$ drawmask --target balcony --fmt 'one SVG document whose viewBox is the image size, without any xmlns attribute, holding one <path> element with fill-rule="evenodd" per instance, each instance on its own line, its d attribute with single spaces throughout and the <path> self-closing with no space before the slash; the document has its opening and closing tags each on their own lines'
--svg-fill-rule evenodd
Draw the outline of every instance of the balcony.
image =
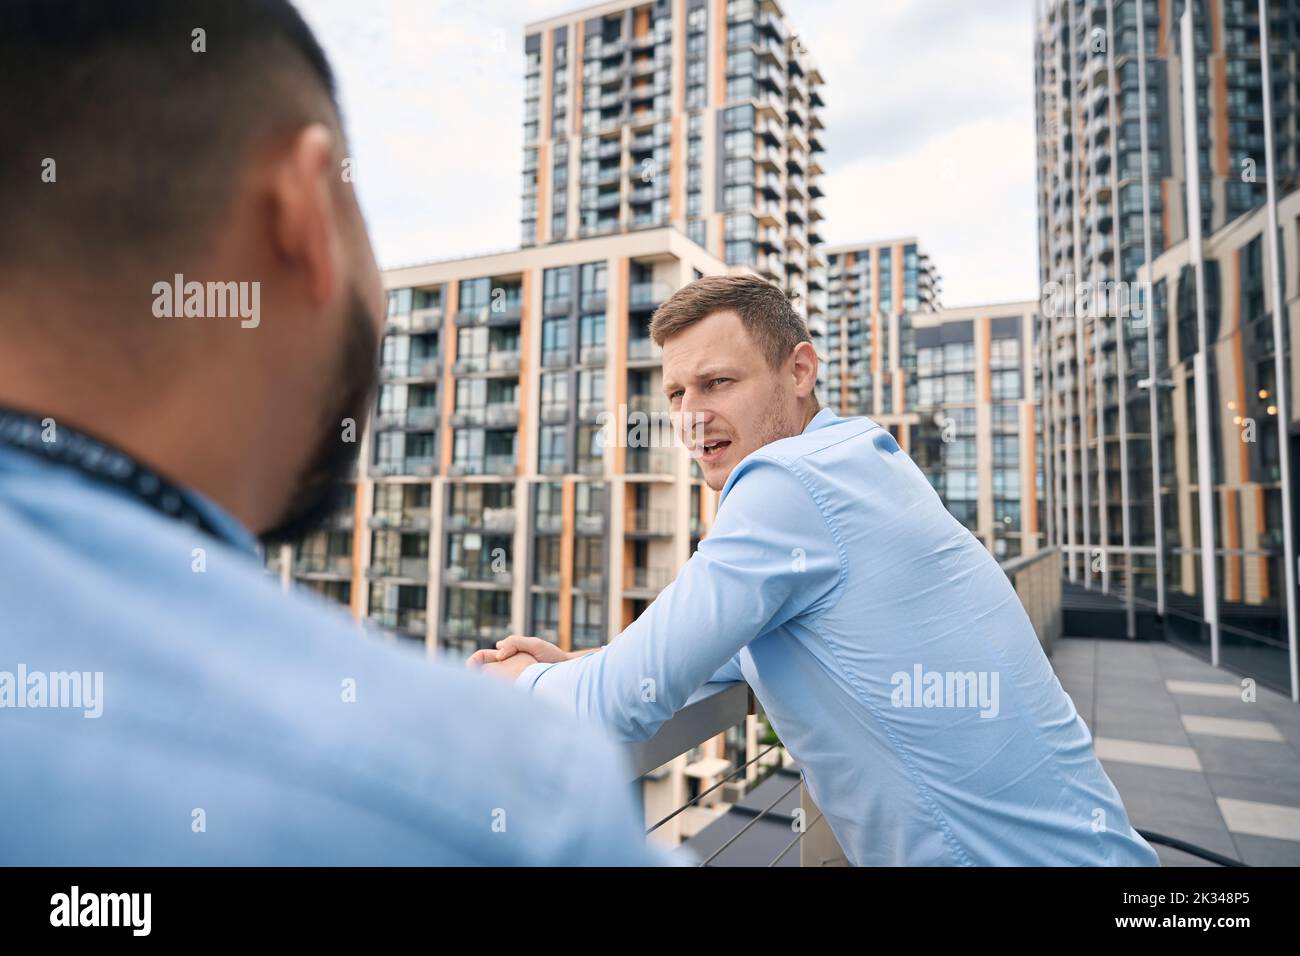
<svg viewBox="0 0 1300 956">
<path fill-rule="evenodd" d="M 490 643 L 503 639 L 511 633 L 510 623 L 508 619 L 492 618 L 477 620 L 470 618 L 447 618 L 440 629 L 442 635 L 455 638 L 469 637 L 476 638 L 480 641 Z"/>
<path fill-rule="evenodd" d="M 588 513 L 578 513 L 575 518 L 576 524 L 576 531 L 581 534 L 596 534 L 603 533 L 606 523 L 606 516 L 598 511 Z"/>
<path fill-rule="evenodd" d="M 352 555 L 327 555 L 310 554 L 297 557 L 293 566 L 295 574 L 306 576 L 335 577 L 351 578 L 353 562 Z"/>
<path fill-rule="evenodd" d="M 640 412 L 650 414 L 658 414 L 665 415 L 670 413 L 667 401 L 662 394 L 644 393 L 646 394 L 634 394 L 628 397 L 628 407 L 630 411 Z"/>
<path fill-rule="evenodd" d="M 664 589 L 674 579 L 674 574 L 671 569 L 663 567 L 631 567 L 626 569 L 624 587 L 626 591 L 651 592 L 655 594 Z"/>
<path fill-rule="evenodd" d="M 673 461 L 671 453 L 665 449 L 629 448 L 626 455 L 626 467 L 628 472 L 634 474 L 649 474 L 665 475 L 673 473 Z"/>
<path fill-rule="evenodd" d="M 671 290 L 667 282 L 660 281 L 633 282 L 629 290 L 629 307 L 636 309 L 654 309 L 670 296 Z"/>
<path fill-rule="evenodd" d="M 516 296 L 503 298 L 490 305 L 486 305 L 461 309 L 457 312 L 455 322 L 458 327 L 478 325 L 509 324 L 517 324 L 522 316 L 522 300 Z"/>
<path fill-rule="evenodd" d="M 510 570 L 493 571 L 490 564 L 469 567 L 448 567 L 443 570 L 442 577 L 442 582 L 447 585 L 472 584 L 486 584 L 496 588 L 502 588 L 509 589 L 513 584 L 513 575 Z"/>
<path fill-rule="evenodd" d="M 541 357 L 541 365 L 543 369 L 553 369 L 566 367 L 570 365 L 572 358 L 570 351 L 566 348 L 562 349 L 556 349 L 544 350 Z"/>
<path fill-rule="evenodd" d="M 490 351 L 487 357 L 487 371 L 500 371 L 517 372 L 520 366 L 520 353 L 517 349 L 510 351 Z"/>
<path fill-rule="evenodd" d="M 405 363 L 394 363 L 381 366 L 381 381 L 390 382 L 406 379 L 415 379 L 426 380 L 435 378 L 441 373 L 441 361 L 435 357 L 420 359 L 413 359 Z"/>
<path fill-rule="evenodd" d="M 375 428 L 381 430 L 389 430 L 405 428 L 424 430 L 431 430 L 437 426 L 438 420 L 438 409 L 433 406 L 421 406 L 413 408 L 392 410 L 377 413 L 375 419 Z"/>
<path fill-rule="evenodd" d="M 607 293 L 603 290 L 598 291 L 583 292 L 580 301 L 580 307 L 582 312 L 593 312 L 605 310 L 607 302 Z"/>
<path fill-rule="evenodd" d="M 584 346 L 580 351 L 580 364 L 586 365 L 597 364 L 603 364 L 606 359 L 606 350 L 604 345 L 593 345 L 589 346 Z"/>
<path fill-rule="evenodd" d="M 662 348 L 649 337 L 642 338 L 631 338 L 628 342 L 628 361 L 652 361 L 657 363 L 662 361 Z"/>
<path fill-rule="evenodd" d="M 517 464 L 515 454 L 505 454 L 487 455 L 484 460 L 484 471 L 489 474 L 506 475 L 514 475 L 517 470 Z"/>
<path fill-rule="evenodd" d="M 429 577 L 429 563 L 427 558 L 413 557 L 392 557 L 382 556 L 373 559 L 366 575 L 371 578 L 397 578 L 425 584 Z"/>
<path fill-rule="evenodd" d="M 438 330 L 443 322 L 444 314 L 441 306 L 432 308 L 420 309 L 412 311 L 408 324 L 408 330 L 413 333 L 421 333 Z"/>
<path fill-rule="evenodd" d="M 628 530 L 629 533 L 659 536 L 671 536 L 673 532 L 673 513 L 671 509 L 636 509 L 631 512 Z"/>
<path fill-rule="evenodd" d="M 509 532 L 514 530 L 516 515 L 514 508 L 508 507 L 488 508 L 478 511 L 453 511 L 447 516 L 446 530 L 453 531 L 468 529 L 479 529 L 488 531 Z"/>
<path fill-rule="evenodd" d="M 566 403 L 562 404 L 558 403 L 550 403 L 541 405 L 540 412 L 540 420 L 542 424 L 564 424 L 568 419 L 570 406 Z"/>
<path fill-rule="evenodd" d="M 517 404 L 513 402 L 494 402 L 487 405 L 485 411 L 485 423 L 487 427 L 513 427 L 517 425 L 519 417 L 519 412 Z M 510 456 L 512 461 L 514 456 Z"/>
<path fill-rule="evenodd" d="M 436 459 L 431 456 L 411 456 L 400 459 L 389 459 L 378 461 L 371 466 L 371 473 L 378 476 L 390 476 L 399 475 L 425 477 L 434 475 L 436 471 Z"/>
<path fill-rule="evenodd" d="M 412 509 L 400 512 L 377 512 L 368 519 L 367 526 L 373 530 L 428 530 L 431 526 L 431 512 L 426 509 Z"/>
<path fill-rule="evenodd" d="M 463 427 L 482 426 L 486 420 L 486 408 L 481 406 L 454 409 L 449 420 L 454 427 Z"/>
<path fill-rule="evenodd" d="M 487 355 L 468 355 L 457 358 L 453 365 L 453 374 L 461 375 L 486 371 L 487 366 Z"/>
<path fill-rule="evenodd" d="M 425 609 L 401 608 L 384 610 L 371 615 L 369 618 L 383 627 L 400 632 L 406 635 L 423 639 L 427 633 L 427 613 Z"/>
</svg>

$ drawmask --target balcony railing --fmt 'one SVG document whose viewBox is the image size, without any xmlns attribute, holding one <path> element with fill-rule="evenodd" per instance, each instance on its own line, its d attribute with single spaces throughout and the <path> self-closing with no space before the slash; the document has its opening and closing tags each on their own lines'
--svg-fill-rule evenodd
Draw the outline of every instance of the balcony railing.
<svg viewBox="0 0 1300 956">
<path fill-rule="evenodd" d="M 515 454 L 497 454 L 495 455 L 487 455 L 484 460 L 484 469 L 487 474 L 508 475 L 516 474 L 517 468 Z"/>
<path fill-rule="evenodd" d="M 509 588 L 513 583 L 513 575 L 511 571 L 493 571 L 490 564 L 485 565 L 455 566 L 444 568 L 442 575 L 442 581 L 446 584 L 455 584 L 467 582 L 486 583 L 502 587 Z"/>
<path fill-rule="evenodd" d="M 300 574 L 322 574 L 352 576 L 352 555 L 328 555 L 308 554 L 297 558 L 294 564 L 294 572 Z"/>
<path fill-rule="evenodd" d="M 492 371 L 518 371 L 520 364 L 520 353 L 517 349 L 510 351 L 493 351 L 488 353 L 488 369 Z"/>
<path fill-rule="evenodd" d="M 673 462 L 671 453 L 663 449 L 651 449 L 638 448 L 627 450 L 626 464 L 628 473 L 641 474 L 670 474 L 673 470 Z"/>
<path fill-rule="evenodd" d="M 625 581 L 625 590 L 662 591 L 673 579 L 673 572 L 667 568 L 653 568 L 631 567 L 626 570 Z"/>
<path fill-rule="evenodd" d="M 384 627 L 400 631 L 413 636 L 424 637 L 427 631 L 427 613 L 425 609 L 415 609 L 402 608 L 383 610 L 371 615 L 371 619 L 375 621 Z"/>
<path fill-rule="evenodd" d="M 377 512 L 368 520 L 368 527 L 378 530 L 394 529 L 425 530 L 429 528 L 431 523 L 431 514 L 428 510 L 413 509 L 400 512 Z"/>
<path fill-rule="evenodd" d="M 650 307 L 659 305 L 672 294 L 668 283 L 660 281 L 634 282 L 629 289 L 629 306 L 634 307 Z"/>
<path fill-rule="evenodd" d="M 635 533 L 642 533 L 660 535 L 671 535 L 673 531 L 673 512 L 669 509 L 636 509 L 631 513 L 630 530 Z"/>
<path fill-rule="evenodd" d="M 429 563 L 427 558 L 406 557 L 379 557 L 372 560 L 369 571 L 369 577 L 394 577 L 423 582 L 428 581 L 429 569 Z"/>
<path fill-rule="evenodd" d="M 477 621 L 471 618 L 449 618 L 444 621 L 441 631 L 448 637 L 475 637 L 482 641 L 494 641 L 502 639 L 509 635 L 511 628 L 508 620 L 496 619 L 490 619 L 486 621 Z"/>
<path fill-rule="evenodd" d="M 519 412 L 517 404 L 513 402 L 494 402 L 487 405 L 485 411 L 485 425 L 502 427 L 517 425 L 519 417 Z"/>
<path fill-rule="evenodd" d="M 653 359 L 658 361 L 662 356 L 662 348 L 655 344 L 653 340 L 648 338 L 633 338 L 628 341 L 628 359 L 633 360 Z"/>
</svg>

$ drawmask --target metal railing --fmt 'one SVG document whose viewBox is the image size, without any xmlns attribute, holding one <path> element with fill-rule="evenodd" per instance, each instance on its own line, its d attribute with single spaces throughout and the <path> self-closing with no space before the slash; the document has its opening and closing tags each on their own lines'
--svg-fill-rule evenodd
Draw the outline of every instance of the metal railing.
<svg viewBox="0 0 1300 956">
<path fill-rule="evenodd" d="M 1028 615 L 1045 653 L 1050 656 L 1055 642 L 1061 637 L 1062 619 L 1061 554 L 1056 548 L 1047 548 L 1031 554 L 1002 562 L 1001 567 L 1010 580 Z"/>
<path fill-rule="evenodd" d="M 696 747 L 745 722 L 748 716 L 760 712 L 757 703 L 747 683 L 706 683 L 648 740 L 627 746 L 627 751 L 634 780 L 643 778 Z M 807 792 L 801 776 L 774 801 L 759 811 L 734 835 L 699 864 L 707 867 L 723 852 L 773 811 L 777 804 L 798 788 L 803 819 L 810 822 L 795 829 L 793 838 L 768 865 L 776 866 L 796 845 L 800 846 L 800 865 L 817 866 L 844 862 L 844 855 Z M 701 801 L 749 772 L 751 767 L 763 764 L 764 758 L 782 749 L 779 742 L 764 746 L 744 764 L 728 772 L 715 784 L 676 808 L 648 828 L 648 837 Z"/>
</svg>

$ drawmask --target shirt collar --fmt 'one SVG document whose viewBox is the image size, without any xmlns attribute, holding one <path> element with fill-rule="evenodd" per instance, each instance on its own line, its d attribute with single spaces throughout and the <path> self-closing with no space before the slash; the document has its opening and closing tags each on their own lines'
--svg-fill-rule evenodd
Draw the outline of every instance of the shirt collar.
<svg viewBox="0 0 1300 956">
<path fill-rule="evenodd" d="M 260 546 L 258 540 L 249 529 L 224 509 L 199 492 L 186 488 L 186 495 L 191 505 L 202 513 L 205 519 L 223 534 L 227 543 L 233 548 L 254 558 L 260 555 Z"/>
<path fill-rule="evenodd" d="M 835 421 L 837 417 L 833 411 L 828 407 L 824 406 L 814 415 L 805 428 L 803 433 L 808 433 L 829 425 Z"/>
</svg>

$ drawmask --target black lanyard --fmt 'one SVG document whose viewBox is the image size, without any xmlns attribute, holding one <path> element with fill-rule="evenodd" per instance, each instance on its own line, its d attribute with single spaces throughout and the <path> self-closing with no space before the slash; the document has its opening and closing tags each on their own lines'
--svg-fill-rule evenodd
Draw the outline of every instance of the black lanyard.
<svg viewBox="0 0 1300 956">
<path fill-rule="evenodd" d="M 74 469 L 100 483 L 120 488 L 152 509 L 170 518 L 189 524 L 226 543 L 236 544 L 228 535 L 217 528 L 193 503 L 185 491 L 112 446 L 51 418 L 52 426 L 47 430 L 41 417 L 0 407 L 0 445 L 28 453 L 50 464 Z M 48 431 L 53 440 L 44 440 Z"/>
</svg>

